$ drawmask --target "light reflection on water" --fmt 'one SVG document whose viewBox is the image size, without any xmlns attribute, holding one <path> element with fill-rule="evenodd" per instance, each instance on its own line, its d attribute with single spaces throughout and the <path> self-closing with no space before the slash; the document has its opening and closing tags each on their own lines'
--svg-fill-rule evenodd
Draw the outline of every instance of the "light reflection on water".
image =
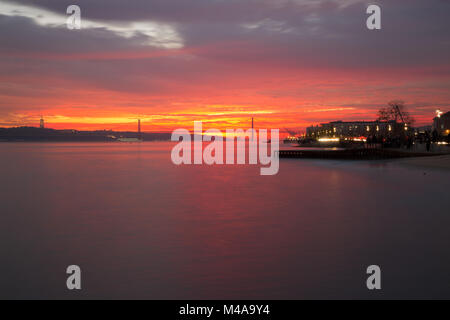
<svg viewBox="0 0 450 320">
<path fill-rule="evenodd" d="M 312 298 L 450 298 L 450 255 L 449 172 L 403 167 L 393 161 L 352 161 L 281 159 L 279 175 L 260 177 L 259 166 L 174 166 L 170 159 L 171 142 L 131 144 L 65 144 L 61 143 L 31 144 L 1 143 L 2 156 L 0 161 L 1 185 L 1 261 L 0 298 L 147 298 L 151 299 L 250 298 L 289 299 Z M 65 268 L 71 263 L 82 267 L 83 289 L 80 293 L 67 292 Z M 367 291 L 365 268 L 372 264 L 381 265 L 383 292 L 375 293 Z"/>
</svg>

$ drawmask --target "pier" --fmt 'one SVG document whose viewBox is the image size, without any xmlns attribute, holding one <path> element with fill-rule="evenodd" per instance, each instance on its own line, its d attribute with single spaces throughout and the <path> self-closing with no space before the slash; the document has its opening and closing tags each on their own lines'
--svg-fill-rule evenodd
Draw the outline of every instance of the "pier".
<svg viewBox="0 0 450 320">
<path fill-rule="evenodd" d="M 357 149 L 335 150 L 279 150 L 279 158 L 294 158 L 317 159 L 330 159 L 353 160 L 376 160 L 400 158 L 425 157 L 445 155 L 445 153 L 435 153 L 413 152 L 390 149 L 368 148 L 364 149 Z"/>
</svg>

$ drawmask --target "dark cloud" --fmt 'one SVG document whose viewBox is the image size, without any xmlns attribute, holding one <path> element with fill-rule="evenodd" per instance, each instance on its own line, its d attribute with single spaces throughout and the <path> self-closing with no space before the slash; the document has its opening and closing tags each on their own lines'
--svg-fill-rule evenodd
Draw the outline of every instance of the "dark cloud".
<svg viewBox="0 0 450 320">
<path fill-rule="evenodd" d="M 368 31 L 365 26 L 365 3 L 358 1 L 337 1 L 213 0 L 136 0 L 128 1 L 110 0 L 100 1 L 80 0 L 76 3 L 82 7 L 82 18 L 116 22 L 151 21 L 161 21 L 171 24 L 183 41 L 184 48 L 213 48 L 197 54 L 226 62 L 260 62 L 287 65 L 291 67 L 313 66 L 330 68 L 418 66 L 440 65 L 447 62 L 450 49 L 448 37 L 450 25 L 447 15 L 450 4 L 442 0 L 420 1 L 416 0 L 378 1 L 383 9 L 382 21 L 383 29 L 379 31 Z M 87 29 L 77 33 L 34 26 L 18 17 L 0 21 L 3 32 L 1 38 L 3 50 L 11 49 L 54 52 L 52 53 L 135 50 L 151 50 L 152 48 L 142 48 L 144 34 L 125 39 L 105 30 L 95 30 Z M 27 0 L 19 2 L 48 9 L 56 13 L 64 13 L 66 8 L 72 1 L 50 0 L 44 1 Z M 19 30 L 28 28 L 25 34 Z M 347 7 L 338 6 L 347 2 Z M 14 35 L 8 30 L 15 30 Z"/>
</svg>

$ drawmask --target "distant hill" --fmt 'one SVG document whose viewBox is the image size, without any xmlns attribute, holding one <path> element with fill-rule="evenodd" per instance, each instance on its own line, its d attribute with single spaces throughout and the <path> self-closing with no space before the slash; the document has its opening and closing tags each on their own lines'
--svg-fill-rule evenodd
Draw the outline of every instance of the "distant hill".
<svg viewBox="0 0 450 320">
<path fill-rule="evenodd" d="M 118 138 L 140 138 L 145 141 L 170 140 L 171 136 L 171 133 L 142 133 L 140 134 L 136 132 L 119 132 L 107 130 L 89 131 L 67 130 L 60 130 L 31 127 L 16 127 L 12 128 L 0 128 L 0 142 L 23 141 L 43 141 L 66 142 L 90 142 L 109 142 L 117 141 Z"/>
</svg>

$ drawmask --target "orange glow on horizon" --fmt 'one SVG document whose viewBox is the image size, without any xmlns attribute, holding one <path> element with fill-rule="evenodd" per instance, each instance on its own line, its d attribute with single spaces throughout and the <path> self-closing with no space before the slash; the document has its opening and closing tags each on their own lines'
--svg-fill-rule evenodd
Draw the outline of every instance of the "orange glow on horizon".
<svg viewBox="0 0 450 320">
<path fill-rule="evenodd" d="M 256 75 L 233 79 L 233 86 L 221 88 L 203 82 L 190 88 L 188 82 L 185 87 L 175 87 L 173 96 L 165 92 L 155 96 L 139 92 L 121 92 L 89 87 L 63 79 L 48 78 L 41 79 L 46 86 L 58 88 L 50 94 L 40 97 L 26 96 L 0 95 L 4 106 L 16 106 L 7 113 L 0 113 L 0 127 L 31 126 L 38 126 L 40 115 L 44 116 L 46 127 L 58 129 L 136 131 L 138 118 L 142 120 L 142 132 L 170 132 L 179 128 L 191 130 L 194 121 L 202 121 L 205 128 L 229 129 L 246 128 L 251 127 L 251 118 L 255 117 L 255 128 L 279 129 L 288 128 L 304 133 L 306 127 L 330 121 L 375 120 L 377 116 L 377 110 L 386 105 L 390 99 L 383 94 L 375 96 L 365 95 L 367 88 L 379 86 L 379 81 L 341 72 L 303 71 L 303 76 L 293 75 L 289 70 L 284 73 L 272 72 L 278 79 L 276 84 L 269 83 L 256 71 Z M 408 109 L 416 120 L 416 125 L 430 125 L 435 114 L 436 105 Z M 419 95 L 415 94 L 405 101 L 427 101 L 428 95 Z M 447 100 L 447 92 L 433 97 L 442 103 Z M 37 79 L 18 79 L 24 83 L 33 86 Z M 0 75 L 0 80 L 11 80 L 11 76 Z M 393 97 L 404 95 L 400 89 Z M 332 76 L 341 80 L 327 80 Z M 266 78 L 272 78 L 269 72 Z M 236 92 L 235 96 L 229 93 Z"/>
<path fill-rule="evenodd" d="M 202 121 L 204 130 L 213 129 L 224 131 L 228 129 L 247 129 L 251 127 L 251 118 L 255 117 L 255 129 L 279 129 L 284 132 L 284 128 L 294 129 L 300 133 L 304 132 L 306 127 L 320 123 L 338 120 L 374 120 L 377 114 L 368 110 L 358 110 L 354 108 L 332 108 L 326 109 L 318 108 L 317 111 L 311 110 L 292 112 L 286 112 L 274 110 L 266 111 L 262 110 L 248 111 L 210 111 L 202 112 L 197 110 L 175 113 L 148 115 L 133 113 L 128 114 L 117 112 L 117 114 L 105 114 L 84 116 L 80 115 L 57 114 L 51 110 L 52 114 L 46 115 L 46 111 L 42 112 L 46 128 L 60 129 L 91 130 L 137 131 L 137 120 L 141 119 L 141 127 L 143 132 L 171 132 L 176 129 L 183 128 L 192 132 L 194 121 Z M 39 126 L 40 116 L 34 113 L 30 114 L 21 113 L 12 115 L 7 119 L 0 119 L 0 127 Z M 417 123 L 426 123 L 431 122 L 432 116 L 427 117 L 416 117 Z M 311 114 L 320 114 L 316 116 L 311 120 Z"/>
</svg>

